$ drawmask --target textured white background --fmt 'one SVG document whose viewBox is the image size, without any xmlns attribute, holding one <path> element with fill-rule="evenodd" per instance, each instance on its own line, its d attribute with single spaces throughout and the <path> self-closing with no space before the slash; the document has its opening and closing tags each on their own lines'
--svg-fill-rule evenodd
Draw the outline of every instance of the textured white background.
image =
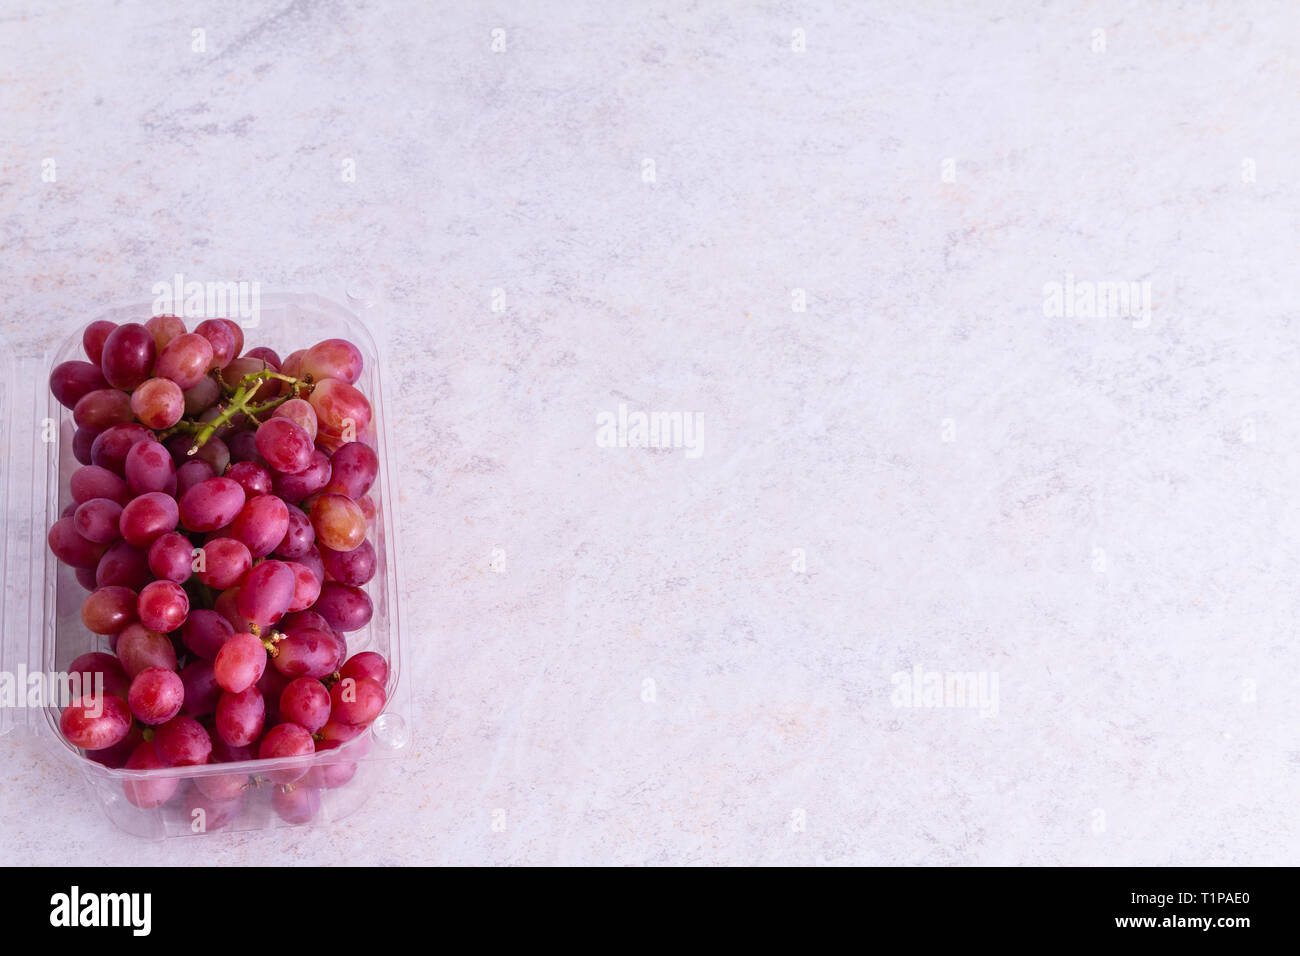
<svg viewBox="0 0 1300 956">
<path fill-rule="evenodd" d="M 47 743 L 20 735 L 0 741 L 0 860 L 17 863 L 652 863 L 1131 864 L 1298 863 L 1300 447 L 1297 401 L 1300 16 L 1290 3 L 543 3 L 33 4 L 0 3 L 0 331 L 6 351 L 50 348 L 101 304 L 140 298 L 173 273 L 335 293 L 358 276 L 382 290 L 403 501 L 405 597 L 420 736 L 413 754 L 359 813 L 327 829 L 144 843 L 115 833 Z M 618 406 L 701 412 L 705 454 L 596 447 L 595 414 Z M 890 674 L 916 666 L 999 674 L 1000 714 L 893 708 Z M 1153 320 L 1044 318 L 1042 289 L 1065 276 L 1152 282 Z M 791 571 L 793 548 L 807 549 L 807 574 Z M 43 158 L 57 160 L 58 182 L 41 182 Z M 190 51 L 194 27 L 206 29 L 207 53 Z M 807 289 L 808 311 L 792 312 L 792 289 Z M 508 554 L 505 574 L 487 567 L 496 547 Z"/>
</svg>

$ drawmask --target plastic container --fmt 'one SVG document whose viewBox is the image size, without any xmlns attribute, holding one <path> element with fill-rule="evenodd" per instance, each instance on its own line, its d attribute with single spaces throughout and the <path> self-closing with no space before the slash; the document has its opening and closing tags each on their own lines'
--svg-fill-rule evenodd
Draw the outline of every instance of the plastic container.
<svg viewBox="0 0 1300 956">
<path fill-rule="evenodd" d="M 262 296 L 259 320 L 244 319 L 245 349 L 268 345 L 282 356 L 326 338 L 346 338 L 360 348 L 366 365 L 356 385 L 372 402 L 379 473 L 371 493 L 377 516 L 368 534 L 380 559 L 375 576 L 365 587 L 375 607 L 368 626 L 346 634 L 349 656 L 366 649 L 379 652 L 389 661 L 388 702 L 382 715 L 359 737 L 335 749 L 301 757 L 143 771 L 112 770 L 85 757 L 61 736 L 57 701 L 23 698 L 27 676 L 39 671 L 47 687 L 79 654 L 108 650 L 109 638 L 90 633 L 81 622 L 80 607 L 87 593 L 71 569 L 56 560 L 46 544 L 47 531 L 70 500 L 69 477 L 80 466 L 72 452 L 73 413 L 59 404 L 47 388 L 51 368 L 65 360 L 86 359 L 80 343 L 84 324 L 77 327 L 53 355 L 4 358 L 9 370 L 0 381 L 0 434 L 6 439 L 0 461 L 0 501 L 6 521 L 0 556 L 0 578 L 4 583 L 0 673 L 11 675 L 20 700 L 0 702 L 0 735 L 22 727 L 41 736 L 80 772 L 92 797 L 120 829 L 148 838 L 323 824 L 342 818 L 361 806 L 382 778 L 388 759 L 409 753 L 411 720 L 402 665 L 395 507 L 397 493 L 389 451 L 392 441 L 382 392 L 380 349 L 356 312 L 314 294 L 279 293 Z M 143 810 L 127 800 L 124 785 L 167 790 L 175 780 L 177 792 L 159 807 Z M 152 302 L 111 309 L 87 321 L 142 322 L 153 314 Z M 237 801 L 212 801 L 199 786 L 217 793 L 216 777 L 248 776 Z M 362 293 L 348 293 L 358 309 L 372 318 L 374 309 Z M 304 774 L 289 790 L 278 781 Z M 184 319 L 191 330 L 202 318 Z"/>
</svg>

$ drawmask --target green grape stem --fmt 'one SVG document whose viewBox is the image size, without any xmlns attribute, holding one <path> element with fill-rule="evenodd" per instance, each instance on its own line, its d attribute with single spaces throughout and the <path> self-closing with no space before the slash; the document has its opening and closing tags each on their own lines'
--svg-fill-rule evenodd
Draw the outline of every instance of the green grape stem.
<svg viewBox="0 0 1300 956">
<path fill-rule="evenodd" d="M 243 377 L 218 416 L 207 423 L 190 422 L 185 424 L 192 427 L 180 428 L 181 422 L 172 428 L 178 432 L 194 433 L 195 438 L 186 455 L 194 455 L 216 431 L 228 423 L 239 414 L 245 414 L 254 420 L 291 399 L 310 393 L 313 387 L 310 375 L 300 379 L 285 375 L 268 367 Z M 289 383 L 290 387 L 284 395 L 259 404 L 252 404 L 251 399 L 264 382 L 275 379 Z"/>
</svg>

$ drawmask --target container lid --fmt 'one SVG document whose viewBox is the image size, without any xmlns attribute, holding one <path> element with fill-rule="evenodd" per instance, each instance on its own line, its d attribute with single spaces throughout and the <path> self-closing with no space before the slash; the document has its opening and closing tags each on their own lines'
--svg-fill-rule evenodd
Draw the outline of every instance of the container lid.
<svg viewBox="0 0 1300 956">
<path fill-rule="evenodd" d="M 0 579 L 3 589 L 3 603 L 0 607 L 0 736 L 17 727 L 34 723 L 44 701 L 30 701 L 37 706 L 28 706 L 33 675 L 39 682 L 47 604 L 53 607 L 53 578 L 45 573 L 51 556 L 46 552 L 44 527 L 48 496 L 56 491 L 49 482 L 57 460 L 58 424 L 51 414 L 46 378 L 46 356 L 0 356 L 4 371 L 0 379 L 0 482 Z"/>
</svg>

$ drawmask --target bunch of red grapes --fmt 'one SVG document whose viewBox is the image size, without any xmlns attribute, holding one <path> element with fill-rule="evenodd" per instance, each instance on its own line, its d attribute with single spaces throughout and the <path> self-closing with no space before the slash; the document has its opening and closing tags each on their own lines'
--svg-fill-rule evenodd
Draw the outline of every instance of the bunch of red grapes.
<svg viewBox="0 0 1300 956">
<path fill-rule="evenodd" d="M 111 651 L 82 654 L 69 667 L 87 689 L 62 712 L 61 732 L 88 757 L 109 767 L 137 770 L 299 756 L 332 749 L 360 735 L 385 707 L 388 664 L 374 651 L 349 656 L 344 635 L 369 623 L 374 607 L 363 587 L 376 573 L 377 554 L 366 533 L 376 511 L 369 494 L 378 472 L 371 405 L 354 385 L 363 370 L 360 350 L 343 339 L 329 339 L 281 358 L 267 347 L 243 351 L 243 330 L 230 319 L 208 319 L 190 332 L 178 316 L 155 316 L 143 324 L 95 321 L 83 333 L 87 361 L 64 361 L 50 375 L 50 390 L 75 420 L 74 454 L 82 466 L 71 475 L 71 502 L 48 533 L 49 547 L 89 592 L 80 613 L 89 631 L 109 638 Z M 314 816 L 321 787 L 341 785 L 356 769 L 346 764 L 272 773 L 276 810 L 294 823 Z M 190 801 L 228 818 L 253 780 L 242 774 L 196 776 Z M 126 798 L 141 808 L 156 808 L 177 795 L 181 780 L 171 777 L 127 781 Z"/>
</svg>

